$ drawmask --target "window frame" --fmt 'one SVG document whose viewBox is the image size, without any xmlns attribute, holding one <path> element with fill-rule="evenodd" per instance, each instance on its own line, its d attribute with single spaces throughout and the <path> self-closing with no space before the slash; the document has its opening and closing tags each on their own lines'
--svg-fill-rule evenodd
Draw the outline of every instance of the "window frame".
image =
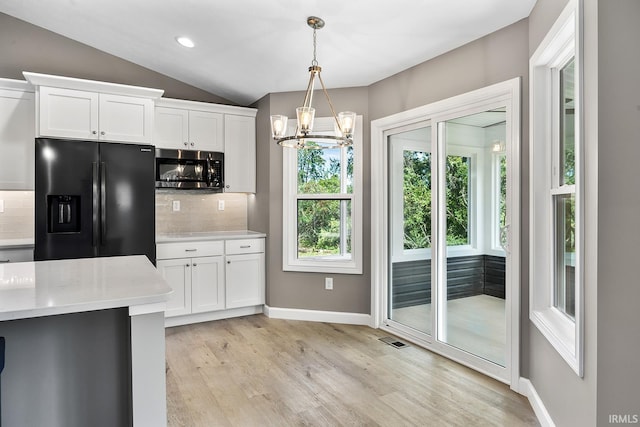
<svg viewBox="0 0 640 427">
<path fill-rule="evenodd" d="M 355 124 L 353 144 L 353 180 L 351 193 L 321 194 L 298 194 L 298 149 L 283 146 L 283 271 L 330 273 L 347 274 L 362 274 L 362 120 L 362 115 L 357 115 Z M 340 259 L 341 256 L 298 258 L 298 233 L 297 210 L 298 200 L 351 200 L 351 258 Z M 320 117 L 314 119 L 314 134 L 333 133 L 335 119 L 331 117 Z M 289 120 L 289 133 L 295 132 L 297 120 Z M 341 253 L 345 248 L 346 242 L 341 238 Z M 346 217 L 341 220 L 341 229 L 346 226 Z M 344 175 L 340 177 L 343 185 Z"/>
<path fill-rule="evenodd" d="M 583 377 L 584 341 L 583 262 L 584 211 L 583 198 L 584 190 L 582 125 L 582 63 L 579 10 L 576 0 L 570 1 L 530 59 L 530 175 L 530 216 L 531 220 L 530 235 L 530 320 L 563 358 L 579 377 Z M 553 211 L 555 197 L 566 194 L 575 194 L 575 224 L 576 242 L 575 265 L 575 320 L 571 319 L 555 306 L 557 262 L 556 235 L 556 217 Z M 560 185 L 559 167 L 560 127 L 560 98 L 559 71 L 575 56 L 574 102 L 575 106 L 575 185 Z"/>
</svg>

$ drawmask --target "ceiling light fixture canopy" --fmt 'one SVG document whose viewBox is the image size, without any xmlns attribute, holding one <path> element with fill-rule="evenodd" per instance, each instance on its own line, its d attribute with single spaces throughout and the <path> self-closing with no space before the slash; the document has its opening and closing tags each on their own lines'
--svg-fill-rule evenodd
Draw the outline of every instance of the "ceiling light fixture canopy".
<svg viewBox="0 0 640 427">
<path fill-rule="evenodd" d="M 321 68 L 318 64 L 316 57 L 316 30 L 323 28 L 326 23 L 321 18 L 310 16 L 307 20 L 307 25 L 313 29 L 313 59 L 309 68 L 309 80 L 302 107 L 296 107 L 297 123 L 295 134 L 291 136 L 286 136 L 288 116 L 282 115 L 271 115 L 271 122 L 272 137 L 281 146 L 301 149 L 306 148 L 316 149 L 340 147 L 352 145 L 356 114 L 349 111 L 336 113 L 321 76 Z M 313 134 L 313 127 L 315 112 L 312 103 L 316 77 L 320 83 L 323 92 L 326 98 L 335 122 L 333 135 Z"/>
</svg>

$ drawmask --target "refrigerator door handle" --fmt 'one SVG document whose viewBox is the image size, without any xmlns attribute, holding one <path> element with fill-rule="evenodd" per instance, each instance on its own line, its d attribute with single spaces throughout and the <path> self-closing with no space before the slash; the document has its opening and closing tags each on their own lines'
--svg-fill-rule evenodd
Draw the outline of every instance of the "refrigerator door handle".
<svg viewBox="0 0 640 427">
<path fill-rule="evenodd" d="M 99 226 L 98 220 L 99 210 L 99 167 L 97 162 L 92 162 L 92 192 L 93 198 L 92 202 L 93 206 L 93 234 L 92 243 L 94 247 L 98 246 Z"/>
<path fill-rule="evenodd" d="M 106 237 L 106 165 L 103 161 L 100 164 L 100 170 L 101 174 L 100 185 L 101 209 L 101 215 L 100 221 L 101 229 L 100 240 L 102 245 Z"/>
</svg>

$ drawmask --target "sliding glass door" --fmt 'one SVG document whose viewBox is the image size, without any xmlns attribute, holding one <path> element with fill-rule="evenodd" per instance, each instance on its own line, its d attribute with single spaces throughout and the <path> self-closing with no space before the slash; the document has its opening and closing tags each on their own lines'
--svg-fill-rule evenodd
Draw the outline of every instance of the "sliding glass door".
<svg viewBox="0 0 640 427">
<path fill-rule="evenodd" d="M 504 151 L 506 136 L 504 107 L 455 118 L 438 123 L 438 133 L 441 150 L 440 189 L 441 215 L 439 219 L 441 234 L 441 258 L 437 260 L 440 273 L 437 285 L 438 296 L 438 341 L 449 345 L 500 366 L 505 366 L 506 352 L 505 283 L 506 251 L 502 246 L 506 230 L 506 157 Z"/>
<path fill-rule="evenodd" d="M 388 171 L 388 253 L 385 324 L 399 334 L 473 366 L 498 378 L 507 379 L 507 361 L 510 356 L 507 273 L 510 263 L 508 243 L 509 229 L 508 171 L 509 129 L 506 104 L 494 103 L 481 108 L 469 109 L 462 113 L 435 116 L 427 120 L 388 130 L 385 134 Z"/>
<path fill-rule="evenodd" d="M 431 127 L 423 122 L 389 135 L 390 221 L 391 228 L 390 245 L 390 271 L 388 307 L 389 318 L 399 324 L 430 336 L 432 332 L 431 288 L 432 196 L 432 180 Z"/>
</svg>

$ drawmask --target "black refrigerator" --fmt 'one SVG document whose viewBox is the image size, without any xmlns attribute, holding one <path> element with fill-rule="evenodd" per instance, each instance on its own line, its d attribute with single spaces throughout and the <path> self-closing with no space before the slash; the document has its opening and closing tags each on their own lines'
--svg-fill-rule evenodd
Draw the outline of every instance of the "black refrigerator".
<svg viewBox="0 0 640 427">
<path fill-rule="evenodd" d="M 35 154 L 35 260 L 73 259 L 78 258 L 125 255 L 146 255 L 155 265 L 155 153 L 154 146 L 85 141 L 37 138 Z"/>
</svg>

